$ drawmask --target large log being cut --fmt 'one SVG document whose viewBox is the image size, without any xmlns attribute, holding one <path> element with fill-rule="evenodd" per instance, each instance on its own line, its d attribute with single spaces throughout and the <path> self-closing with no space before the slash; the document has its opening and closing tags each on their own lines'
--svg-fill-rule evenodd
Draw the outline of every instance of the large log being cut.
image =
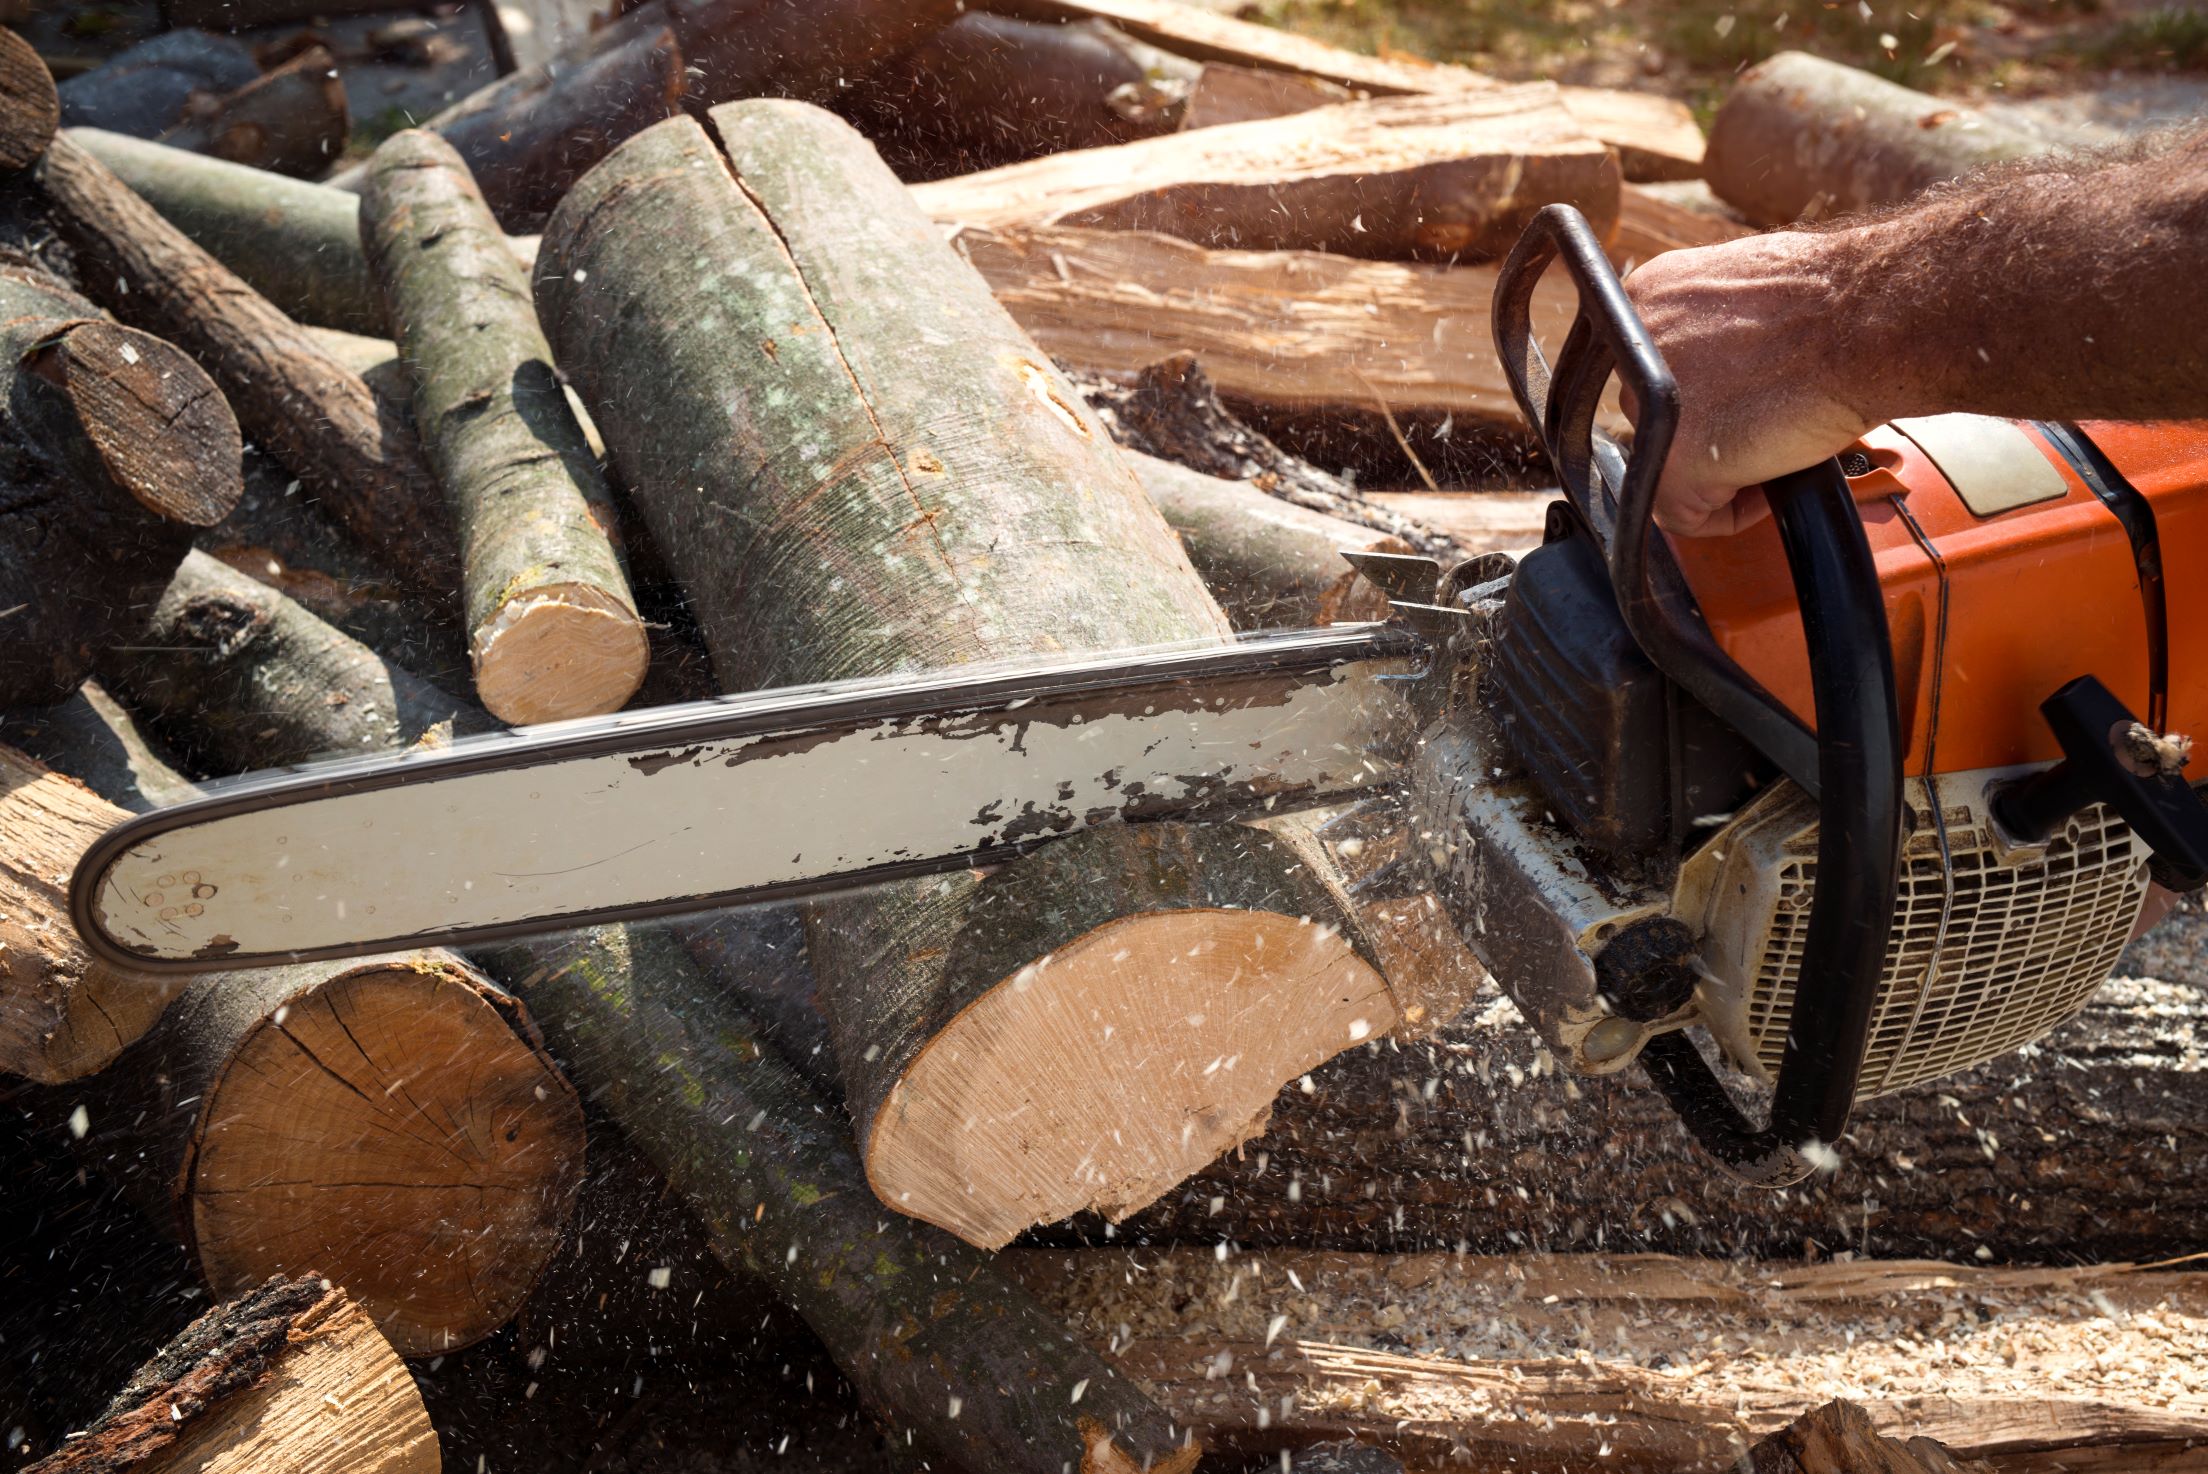
<svg viewBox="0 0 2208 1474">
<path fill-rule="evenodd" d="M 1227 625 L 1172 535 L 1095 421 L 855 133 L 822 113 L 762 102 L 715 111 L 713 129 L 671 122 L 627 145 L 571 194 L 549 226 L 537 276 L 540 314 L 664 552 L 688 586 L 724 684 L 735 689 L 957 664 L 1010 654 L 1224 637 Z M 1290 846 L 1232 829 L 1190 834 L 1172 829 L 1104 831 L 984 876 L 964 875 L 824 903 L 814 913 L 813 952 L 872 1183 L 885 1202 L 986 1245 L 1085 1205 L 1127 1212 L 1247 1135 L 1275 1085 L 1394 1018 L 1384 985 L 1339 933 L 1341 910 Z M 701 278 L 689 263 L 702 251 L 726 266 Z M 736 420 L 704 409 L 732 401 L 752 406 Z"/>
</svg>

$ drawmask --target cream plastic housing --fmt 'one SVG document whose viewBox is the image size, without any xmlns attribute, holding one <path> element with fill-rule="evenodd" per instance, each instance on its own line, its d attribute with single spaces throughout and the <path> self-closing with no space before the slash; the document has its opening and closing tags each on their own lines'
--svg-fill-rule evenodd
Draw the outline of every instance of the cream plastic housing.
<svg viewBox="0 0 2208 1474">
<path fill-rule="evenodd" d="M 2098 805 L 2079 812 L 2041 845 L 2017 845 L 2001 834 L 1987 807 L 1990 787 L 2034 770 L 2028 767 L 1957 773 L 1907 782 L 1903 869 L 1884 977 L 1857 1098 L 1876 1096 L 1967 1068 L 2031 1043 L 2074 1015 L 2112 972 L 2141 911 L 2148 888 L 2148 849 L 2117 816 Z M 1705 977 L 1697 997 L 1702 1020 L 1736 1066 L 1769 1084 L 1779 1071 L 1818 867 L 1816 804 L 1783 780 L 1761 794 L 1682 866 L 1672 913 L 1700 934 Z"/>
</svg>

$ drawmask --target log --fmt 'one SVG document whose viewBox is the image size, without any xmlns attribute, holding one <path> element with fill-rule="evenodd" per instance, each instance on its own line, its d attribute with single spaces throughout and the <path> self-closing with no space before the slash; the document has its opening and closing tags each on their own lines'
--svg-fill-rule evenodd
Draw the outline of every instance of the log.
<svg viewBox="0 0 2208 1474">
<path fill-rule="evenodd" d="M 789 103 L 753 102 L 714 111 L 719 144 L 687 119 L 641 134 L 576 187 L 549 224 L 537 273 L 539 315 L 663 551 L 688 588 L 724 687 L 740 690 L 1013 656 L 1224 636 L 1229 628 L 1168 528 L 1078 398 L 944 243 L 861 137 L 823 113 Z M 988 1246 L 1087 1203 L 1127 1211 L 1249 1132 L 1248 1103 L 1348 1042 L 1353 1024 L 1384 1031 L 1393 1017 L 1380 979 L 1336 931 L 1342 915 L 1285 845 L 1186 837 L 1165 826 L 1099 832 L 981 877 L 897 886 L 819 906 L 809 940 L 871 1183 L 885 1203 Z M 1076 1055 L 1036 1044 L 1054 1026 L 1089 1041 Z M 1181 909 L 1205 899 L 1254 907 L 1230 918 Z M 727 269 L 702 281 L 688 263 L 706 250 Z M 997 1125 L 1027 1111 L 1019 1138 Z M 1108 1119 L 1117 1141 L 1090 1140 Z M 745 403 L 740 418 L 706 407 Z"/>
<path fill-rule="evenodd" d="M 1559 498 L 1556 491 L 1484 491 L 1480 492 L 1373 492 L 1366 498 L 1380 508 L 1412 520 L 1447 537 L 1467 555 L 1488 552 L 1524 553 L 1543 542 L 1548 510 Z"/>
<path fill-rule="evenodd" d="M 491 48 L 500 74 L 537 68 L 571 51 L 586 47 L 593 34 L 618 19 L 623 7 L 620 0 L 495 0 L 484 9 Z"/>
<path fill-rule="evenodd" d="M 1286 116 L 1370 95 L 1314 76 L 1223 62 L 1205 63 L 1194 81 L 1182 113 L 1181 129 L 1191 130 Z"/>
<path fill-rule="evenodd" d="M 67 134 L 51 143 L 36 173 L 62 232 L 80 257 L 84 281 L 98 300 L 127 319 L 167 337 L 199 361 L 226 393 L 245 432 L 307 481 L 340 524 L 423 590 L 443 595 L 457 584 L 457 560 L 440 493 L 415 442 L 385 421 L 369 388 L 324 353 L 298 325 L 163 218 Z"/>
<path fill-rule="evenodd" d="M 1172 0 L 989 0 L 988 10 L 1033 20 L 1064 22 L 1097 20 L 1111 23 L 1137 39 L 1194 60 L 1312 80 L 1374 97 L 1481 91 L 1500 85 L 1479 72 L 1396 53 L 1381 57 L 1349 51 L 1306 36 Z M 1589 132 L 1618 151 L 1629 179 L 1693 178 L 1704 149 L 1690 111 L 1675 101 L 1651 95 L 1581 87 L 1560 88 L 1565 105 Z"/>
<path fill-rule="evenodd" d="M 66 893 L 69 875 L 90 844 L 128 814 L 12 747 L 0 746 L 0 925 L 0 1071 L 49 1085 L 74 1080 L 106 1068 L 125 1048 L 151 1028 L 180 983 L 108 966 L 93 959 L 84 949 L 69 918 Z"/>
<path fill-rule="evenodd" d="M 470 734 L 496 726 L 471 705 L 400 669 L 393 668 L 274 589 L 196 550 L 183 560 L 139 640 L 108 655 L 101 664 L 101 680 L 201 775 L 223 775 Z"/>
<path fill-rule="evenodd" d="M 60 103 L 53 78 L 35 50 L 12 30 L 0 30 L 0 169 L 14 170 L 29 167 L 46 150 L 59 124 Z"/>
<path fill-rule="evenodd" d="M 105 165 L 164 218 L 281 311 L 301 322 L 366 334 L 387 334 L 382 309 L 360 248 L 357 198 L 343 191 L 93 128 L 80 128 L 67 135 Z"/>
<path fill-rule="evenodd" d="M 352 125 L 345 93 L 329 50 L 314 45 L 247 85 L 224 96 L 194 100 L 182 121 L 160 138 L 163 143 L 244 165 L 299 177 L 322 174 L 345 149 Z"/>
<path fill-rule="evenodd" d="M 1192 353 L 1230 407 L 1288 443 L 1317 426 L 1358 426 L 1360 438 L 1393 446 L 1381 405 L 1418 449 L 1447 468 L 1453 433 L 1522 432 L 1489 326 L 1495 275 L 1492 268 L 1360 261 L 1325 253 L 1215 250 L 1149 232 L 1044 227 L 1003 231 L 961 228 L 954 240 L 1018 322 L 1054 360 L 1084 375 L 1137 373 L 1172 349 Z M 1553 343 L 1572 320 L 1573 299 L 1568 285 L 1546 281 L 1536 297 L 1536 330 Z"/>
<path fill-rule="evenodd" d="M 1989 1256 L 2010 1262 L 2145 1261 L 2192 1252 L 2208 1192 L 2194 1166 L 2208 1146 L 2208 1090 L 2200 987 L 2139 977 L 2109 983 L 2078 1018 L 2035 1047 L 1923 1089 L 1860 1103 L 1837 1170 L 1780 1193 L 1742 1187 L 1716 1173 L 1640 1077 L 1562 1078 L 1513 1009 L 1489 992 L 1433 1042 L 1367 1045 L 1312 1073 L 1313 1092 L 1283 1091 L 1268 1131 L 1117 1230 L 1128 1242 L 1297 1244 L 1402 1252 L 1465 1243 L 1481 1251 L 1601 1249 L 1796 1258 L 1811 1244 L 1867 1255 Z M 2200 923 L 2184 912 L 2165 926 Z"/>
<path fill-rule="evenodd" d="M 1038 24 L 973 11 L 861 79 L 835 103 L 838 112 L 869 137 L 898 176 L 909 181 L 947 178 L 1057 152 L 1113 145 L 1173 131 L 1196 65 L 1132 41 L 1103 23 Z"/>
<path fill-rule="evenodd" d="M 135 1374 L 97 1419 L 52 1454 L 27 1467 L 24 1474 L 164 1474 L 185 1470 L 340 1469 L 366 1474 L 433 1474 L 441 1467 L 437 1439 L 411 1375 L 369 1317 L 348 1294 L 325 1279 L 275 1277 L 199 1317 Z"/>
<path fill-rule="evenodd" d="M 701 976 L 664 929 L 605 928 L 498 954 L 493 965 L 551 1024 L 557 1045 L 582 1076 L 603 1082 L 595 1093 L 699 1216 L 724 1262 L 761 1277 L 805 1318 L 891 1437 L 974 1474 L 1071 1467 L 1103 1474 L 1187 1474 L 1202 1450 L 1138 1391 L 993 1270 L 987 1257 L 925 1224 L 878 1209 L 839 1113 L 792 1070 L 736 1001 L 739 979 Z"/>
<path fill-rule="evenodd" d="M 411 381 L 414 421 L 449 500 L 462 541 L 464 614 L 477 697 L 493 715 L 513 726 L 617 711 L 638 690 L 649 661 L 647 639 L 621 562 L 608 538 L 617 521 L 610 492 L 573 414 L 530 303 L 529 284 L 460 155 L 435 134 L 407 129 L 387 140 L 374 155 L 362 210 L 363 241 L 400 337 L 401 356 Z"/>
<path fill-rule="evenodd" d="M 158 337 L 102 319 L 92 304 L 40 270 L 0 265 L 0 518 L 0 705 L 52 703 L 74 691 L 103 647 L 134 631 L 190 544 L 193 530 L 219 521 L 239 499 L 241 443 L 238 426 L 220 392 L 186 355 Z"/>
<path fill-rule="evenodd" d="M 156 138 L 181 122 L 195 97 L 221 97 L 258 80 L 262 72 L 250 49 L 235 39 L 198 30 L 168 30 L 121 51 L 100 66 L 58 83 L 61 126 L 99 128 L 143 139 Z"/>
<path fill-rule="evenodd" d="M 1855 1404 L 1837 1398 L 1763 1439 L 1747 1452 L 1746 1463 L 1752 1474 L 1994 1474 L 1994 1463 L 1957 1459 L 1948 1447 L 1923 1436 L 1903 1440 L 1878 1434 L 1867 1411 Z"/>
<path fill-rule="evenodd" d="M 1869 73 L 1799 52 L 1783 52 L 1744 72 L 1713 121 L 1704 173 L 1717 194 L 1758 225 L 1827 219 L 1899 202 L 1930 186 L 1986 166 L 2046 153 L 2048 142 L 1965 107 L 1893 84 Z"/>
<path fill-rule="evenodd" d="M 1412 546 L 1393 536 L 1275 498 L 1246 481 L 1223 479 L 1136 451 L 1126 455 L 1148 495 L 1178 534 L 1195 568 L 1236 630 L 1282 629 L 1387 617 L 1387 596 L 1351 568 L 1341 556 L 1343 551 L 1405 553 Z"/>
<path fill-rule="evenodd" d="M 65 1088 L 86 1129 L 79 1148 L 93 1169 L 117 1180 L 151 1218 L 184 1241 L 203 1280 L 217 1296 L 235 1295 L 275 1273 L 320 1274 L 344 1286 L 402 1356 L 432 1355 L 473 1343 L 511 1319 L 559 1244 L 582 1175 L 583 1129 L 576 1093 L 543 1050 L 524 1008 L 450 953 L 424 951 L 337 963 L 300 964 L 195 976 L 154 1026 L 101 1075 Z"/>
<path fill-rule="evenodd" d="M 1107 1251 L 1007 1254 L 1006 1269 L 1083 1334 L 1109 1340 L 1113 1361 L 1223 1450 L 1252 1454 L 1348 1436 L 1371 1441 L 1418 1468 L 1606 1469 L 1625 1474 L 1708 1474 L 1755 1468 L 1750 1448 L 1837 1397 L 1860 1398 L 1879 1437 L 1939 1440 L 1956 1456 L 2011 1474 L 2103 1469 L 2200 1469 L 2208 1426 L 2208 1381 L 2200 1373 L 2208 1278 L 2197 1271 L 2143 1273 L 2126 1266 L 2002 1270 L 1934 1262 L 1728 1262 L 1625 1255 L 1330 1255 L 1295 1251 L 1217 1255 L 1209 1248 L 1164 1254 Z"/>
<path fill-rule="evenodd" d="M 923 208 L 944 223 L 998 229 L 1055 225 L 1155 231 L 1218 247 L 1318 250 L 1378 259 L 1477 259 L 1507 252 L 1535 211 L 1552 202 L 1573 203 L 1607 237 L 1617 223 L 1619 178 L 1615 155 L 1572 122 L 1550 83 L 1487 90 L 1351 102 L 1280 118 L 1166 135 L 1108 148 L 1081 150 L 915 187 Z"/>
<path fill-rule="evenodd" d="M 140 731 L 132 717 L 95 680 L 88 680 L 60 704 L 38 708 L 19 708 L 0 714 L 0 741 L 47 766 L 62 768 L 108 802 L 129 813 L 143 813 L 195 797 L 199 791 L 178 772 L 168 753 Z"/>
<path fill-rule="evenodd" d="M 585 54 L 572 65 L 541 66 L 480 90 L 434 115 L 423 126 L 459 150 L 502 226 L 514 231 L 535 230 L 572 183 L 627 137 L 673 114 L 685 90 L 685 63 L 672 29 L 662 26 L 624 29 L 622 41 Z M 364 162 L 332 175 L 330 184 L 357 193 L 366 186 L 367 166 Z"/>
<path fill-rule="evenodd" d="M 1608 252 L 1621 271 L 1667 251 L 1718 243 L 1752 233 L 1751 228 L 1728 215 L 1714 199 L 1708 199 L 1711 209 L 1692 209 L 1665 192 L 1666 186 L 1627 186 L 1621 192 L 1620 226 Z M 1707 187 L 1695 184 L 1692 188 L 1707 197 Z"/>
</svg>

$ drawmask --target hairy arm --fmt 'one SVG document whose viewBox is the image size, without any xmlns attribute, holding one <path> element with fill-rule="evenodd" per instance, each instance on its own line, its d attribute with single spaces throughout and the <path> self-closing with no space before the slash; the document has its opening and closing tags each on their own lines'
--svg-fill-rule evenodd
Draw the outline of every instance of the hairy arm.
<svg viewBox="0 0 2208 1474">
<path fill-rule="evenodd" d="M 1864 431 L 1895 417 L 1960 412 L 2052 419 L 2151 419 L 2208 416 L 2208 128 L 2114 159 L 2067 159 L 1963 181 L 1895 213 L 1839 228 L 1782 231 L 1654 258 L 1628 278 L 1627 290 L 1681 386 L 1681 421 L 1657 497 L 1657 521 L 1679 535 L 1724 534 L 1763 515 L 1761 493 L 1736 491 L 1831 456 Z"/>
</svg>

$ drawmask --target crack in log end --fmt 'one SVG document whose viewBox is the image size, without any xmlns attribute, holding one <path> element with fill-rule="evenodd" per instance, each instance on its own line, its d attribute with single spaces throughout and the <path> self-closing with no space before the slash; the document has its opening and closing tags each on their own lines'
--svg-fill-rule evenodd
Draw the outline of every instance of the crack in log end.
<svg viewBox="0 0 2208 1474">
<path fill-rule="evenodd" d="M 634 756 L 628 759 L 629 766 L 645 776 L 651 776 L 670 768 L 694 763 L 704 751 L 703 745 L 694 745 L 686 748 L 664 752 Z"/>
</svg>

